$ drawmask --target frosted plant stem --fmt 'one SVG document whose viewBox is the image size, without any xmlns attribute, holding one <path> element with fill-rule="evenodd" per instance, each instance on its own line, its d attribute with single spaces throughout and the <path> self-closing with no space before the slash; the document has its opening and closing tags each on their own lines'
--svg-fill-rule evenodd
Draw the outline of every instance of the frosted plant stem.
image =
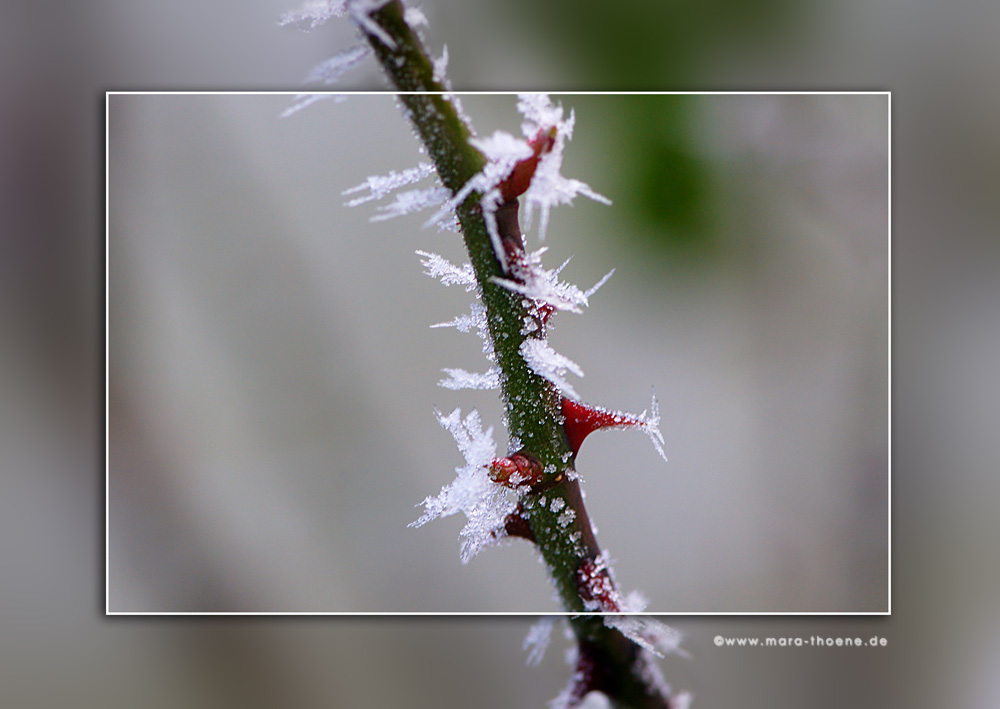
<svg viewBox="0 0 1000 709">
<path fill-rule="evenodd" d="M 474 192 L 455 208 L 487 315 L 489 332 L 501 376 L 501 391 L 511 440 L 520 441 L 523 450 L 538 459 L 546 472 L 542 487 L 549 504 L 527 504 L 525 510 L 533 537 L 547 565 L 564 608 L 571 613 L 584 614 L 593 609 L 581 595 L 580 568 L 601 556 L 573 470 L 574 458 L 562 424 L 560 391 L 528 366 L 519 350 L 527 337 L 523 325 L 529 313 L 521 296 L 495 282 L 506 277 L 495 253 L 480 204 L 481 196 Z M 418 37 L 405 21 L 403 4 L 394 0 L 371 12 L 370 19 L 393 41 L 391 46 L 361 25 L 376 57 L 398 91 L 400 99 L 445 187 L 454 195 L 486 165 L 485 157 L 469 143 L 471 132 L 449 100 Z M 583 679 L 575 684 L 582 690 L 596 689 L 605 693 L 617 707 L 671 707 L 672 703 L 647 665 L 649 658 L 638 645 L 604 623 L 600 616 L 577 615 L 569 619 L 578 644 L 576 673 Z M 495 214 L 499 235 L 524 250 L 515 200 L 499 206 Z M 566 525 L 565 510 L 571 510 L 576 514 Z M 564 507 L 550 504 L 557 497 L 565 502 Z"/>
</svg>

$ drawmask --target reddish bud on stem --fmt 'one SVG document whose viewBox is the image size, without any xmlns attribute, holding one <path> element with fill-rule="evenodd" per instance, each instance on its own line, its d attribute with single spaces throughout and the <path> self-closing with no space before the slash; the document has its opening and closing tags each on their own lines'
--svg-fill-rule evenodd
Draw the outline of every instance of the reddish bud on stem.
<svg viewBox="0 0 1000 709">
<path fill-rule="evenodd" d="M 520 453 L 515 453 L 508 457 L 495 459 L 491 464 L 489 470 L 489 476 L 495 482 L 511 487 L 515 487 L 526 484 L 532 486 L 541 482 L 543 475 L 542 464 L 536 459 Z"/>
<path fill-rule="evenodd" d="M 596 560 L 589 558 L 583 560 L 577 570 L 576 575 L 576 583 L 580 597 L 588 604 L 597 604 L 595 609 L 604 612 L 620 612 L 619 594 L 605 564 L 600 557 Z"/>
</svg>

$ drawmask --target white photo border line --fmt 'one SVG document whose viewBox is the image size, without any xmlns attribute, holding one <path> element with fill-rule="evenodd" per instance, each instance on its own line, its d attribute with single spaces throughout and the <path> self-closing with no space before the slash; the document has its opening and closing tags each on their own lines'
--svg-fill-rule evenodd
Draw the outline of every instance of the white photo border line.
<svg viewBox="0 0 1000 709">
<path fill-rule="evenodd" d="M 892 616 L 892 168 L 892 92 L 887 90 L 787 90 L 734 91 L 531 91 L 558 96 L 884 96 L 887 101 L 887 321 L 887 429 L 887 595 L 885 611 L 858 611 L 724 612 L 716 611 L 591 613 L 581 614 L 562 611 L 534 612 L 487 611 L 429 612 L 308 611 L 296 612 L 275 611 L 245 612 L 155 611 L 150 612 L 112 611 L 110 607 L 110 483 L 108 458 L 110 449 L 109 376 L 110 371 L 109 266 L 110 210 L 109 185 L 110 150 L 109 143 L 110 98 L 114 96 L 223 96 L 293 96 L 310 95 L 383 96 L 428 94 L 467 96 L 517 96 L 518 91 L 448 91 L 438 92 L 323 90 L 107 90 L 105 96 L 105 436 L 105 615 L 133 617 L 301 616 L 422 617 L 506 616 L 521 617 L 573 617 L 581 615 L 611 615 L 677 617 L 884 617 Z"/>
</svg>

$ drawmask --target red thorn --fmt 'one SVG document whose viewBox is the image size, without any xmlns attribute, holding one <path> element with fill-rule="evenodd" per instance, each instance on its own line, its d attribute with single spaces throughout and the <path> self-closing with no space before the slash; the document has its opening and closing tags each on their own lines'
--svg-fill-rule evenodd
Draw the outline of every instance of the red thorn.
<svg viewBox="0 0 1000 709">
<path fill-rule="evenodd" d="M 562 403 L 562 411 L 564 419 L 564 427 L 571 450 L 576 455 L 584 439 L 593 431 L 605 428 L 619 428 L 632 426 L 641 427 L 645 423 L 627 414 L 610 412 L 596 407 L 591 407 L 569 399 L 563 398 Z"/>
<path fill-rule="evenodd" d="M 526 484 L 533 486 L 541 482 L 543 475 L 542 464 L 535 458 L 524 454 L 516 453 L 508 457 L 494 459 L 489 468 L 489 476 L 495 482 L 512 487 L 516 487 Z"/>
<path fill-rule="evenodd" d="M 541 155 L 551 151 L 555 141 L 556 133 L 556 126 L 545 129 L 541 129 L 535 137 L 527 143 L 533 152 L 532 156 L 516 163 L 509 176 L 499 185 L 503 202 L 510 202 L 527 191 L 540 159 Z"/>
</svg>

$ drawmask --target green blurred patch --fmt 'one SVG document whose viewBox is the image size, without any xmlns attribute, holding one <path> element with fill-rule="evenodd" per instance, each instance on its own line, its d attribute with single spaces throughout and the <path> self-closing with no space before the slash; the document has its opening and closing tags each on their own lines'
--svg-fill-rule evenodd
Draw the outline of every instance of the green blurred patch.
<svg viewBox="0 0 1000 709">
<path fill-rule="evenodd" d="M 615 195 L 616 215 L 624 221 L 621 235 L 629 237 L 644 251 L 651 249 L 659 256 L 696 265 L 721 256 L 722 242 L 719 238 L 720 189 L 711 160 L 692 135 L 705 98 L 695 96 L 659 95 L 630 95 L 609 97 L 574 97 L 573 104 L 578 108 L 581 120 L 604 122 L 600 135 L 611 137 L 600 149 L 601 161 L 609 175 L 617 184 Z"/>
<path fill-rule="evenodd" d="M 558 0 L 510 0 L 505 7 L 521 15 L 519 26 L 536 35 L 561 59 L 573 80 L 572 85 L 560 88 L 583 90 L 627 90 L 702 89 L 721 64 L 731 63 L 734 58 L 769 54 L 784 45 L 797 43 L 800 22 L 810 6 L 793 0 L 629 0 L 610 2 Z"/>
<path fill-rule="evenodd" d="M 561 88 L 568 90 L 690 90 L 738 88 L 713 84 L 722 67 L 740 66 L 748 62 L 763 61 L 807 40 L 803 29 L 815 8 L 790 0 L 619 0 L 613 3 L 602 2 L 511 0 L 506 6 L 521 17 L 519 24 L 551 50 L 551 57 L 568 79 Z M 628 166 L 627 173 L 615 175 L 622 187 L 615 205 L 623 207 L 634 227 L 626 231 L 647 249 L 654 249 L 659 256 L 693 265 L 706 265 L 726 256 L 729 247 L 722 233 L 723 183 L 705 152 L 694 139 L 701 98 L 688 96 L 637 96 L 613 99 L 616 113 L 603 119 L 624 127 L 620 143 L 605 149 L 616 151 L 615 162 Z M 598 112 L 605 103 L 596 100 L 590 106 Z"/>
<path fill-rule="evenodd" d="M 626 185 L 624 212 L 640 224 L 633 232 L 648 240 L 651 244 L 694 259 L 711 258 L 717 247 L 711 216 L 716 198 L 709 165 L 689 136 L 690 123 L 697 99 L 686 97 L 664 96 L 650 97 L 634 97 L 625 103 L 627 115 L 620 116 L 624 124 L 636 127 L 626 132 L 622 156 L 629 168 L 624 176 Z"/>
</svg>

